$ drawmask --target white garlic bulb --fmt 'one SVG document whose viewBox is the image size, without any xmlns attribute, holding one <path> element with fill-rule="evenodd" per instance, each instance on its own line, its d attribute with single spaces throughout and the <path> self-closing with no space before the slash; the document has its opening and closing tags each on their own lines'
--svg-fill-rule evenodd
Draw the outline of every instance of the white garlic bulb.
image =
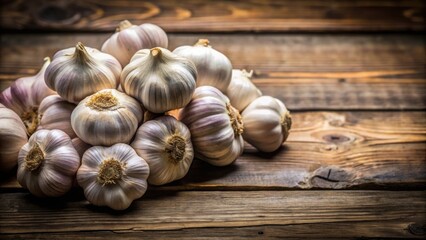
<svg viewBox="0 0 426 240">
<path fill-rule="evenodd" d="M 192 162 L 194 155 L 189 129 L 181 122 L 177 121 L 174 117 L 168 116 L 162 116 L 144 123 L 138 130 L 134 140 L 131 145 L 142 158 L 146 160 L 150 168 L 150 174 L 148 181 L 150 184 L 161 185 L 183 178 L 187 173 Z"/>
<path fill-rule="evenodd" d="M 110 146 L 116 143 L 129 143 L 136 131 L 139 124 L 142 120 L 143 113 L 139 103 L 131 97 L 114 89 L 105 89 L 87 97 L 78 104 L 71 115 L 71 125 L 77 136 L 85 142 L 94 145 L 99 145 Z"/>
<path fill-rule="evenodd" d="M 242 154 L 244 146 L 244 141 L 241 134 L 243 133 L 243 123 L 239 112 L 231 106 L 229 99 L 216 88 L 208 86 L 203 86 L 196 89 L 194 93 L 193 98 L 189 104 L 180 111 L 180 120 L 187 125 L 191 133 L 191 139 L 193 144 L 196 157 L 213 165 L 220 166 L 228 165 L 232 163 Z"/>
<path fill-rule="evenodd" d="M 116 58 L 120 63 L 123 67 L 127 65 L 134 54 L 139 50 L 144 49 L 148 49 L 156 47 L 168 48 L 168 39 L 166 34 L 163 29 L 156 25 L 147 23 L 139 26 L 131 24 L 128 20 L 123 20 L 119 25 L 115 32 L 110 38 L 106 40 L 102 46 L 101 50 L 106 53 L 110 54 Z"/>
<path fill-rule="evenodd" d="M 59 130 L 37 130 L 30 138 L 27 144 L 23 146 L 19 153 L 17 179 L 19 183 L 33 194 L 40 197 L 55 197 L 63 195 L 69 191 L 72 186 L 75 175 L 80 165 L 80 157 L 72 144 L 71 140 L 67 134 Z"/>
<path fill-rule="evenodd" d="M 45 73 L 45 79 L 47 86 L 56 91 L 61 97 L 70 102 L 77 103 L 86 97 L 103 89 L 108 89 L 117 88 L 119 83 L 119 77 L 122 69 L 120 64 L 114 57 L 93 48 L 85 47 L 80 41 L 75 48 L 70 48 L 59 51 L 55 54 L 52 62 L 48 67 Z"/>
<path fill-rule="evenodd" d="M 249 143 L 259 150 L 265 152 L 272 152 L 278 149 L 287 138 L 292 124 L 290 113 L 282 102 L 275 98 L 268 96 L 263 96 L 256 99 L 251 103 L 247 107 L 241 114 L 244 124 L 244 129 L 243 138 Z"/>
<path fill-rule="evenodd" d="M 245 70 L 238 70 L 234 69 L 232 72 L 232 79 L 227 89 L 226 94 L 230 100 L 231 105 L 241 112 L 248 105 L 257 98 L 263 95 L 262 94 L 261 91 L 256 87 L 250 79 L 252 77 L 253 71 L 248 72 Z"/>
<path fill-rule="evenodd" d="M 39 123 L 38 112 L 38 108 L 42 100 L 46 97 L 57 93 L 47 87 L 44 80 L 44 74 L 46 69 L 50 63 L 50 59 L 47 57 L 43 66 L 39 72 L 34 76 L 19 78 L 9 87 L 4 90 L 0 95 L 0 103 L 17 113 L 25 125 L 28 133 L 30 136 L 37 128 Z"/>
<path fill-rule="evenodd" d="M 27 138 L 26 129 L 24 125 L 18 115 L 13 111 L 0 104 L 0 172 L 7 172 L 11 170 L 17 163 L 18 158 L 18 154 L 22 146 L 27 142 Z"/>
<path fill-rule="evenodd" d="M 123 210 L 129 207 L 133 200 L 137 199 L 143 196 L 147 188 L 147 180 L 150 171 L 147 163 L 140 157 L 136 153 L 129 145 L 119 143 L 109 147 L 104 147 L 96 146 L 89 149 L 84 153 L 82 160 L 82 164 L 77 173 L 77 179 L 78 183 L 84 190 L 85 196 L 89 202 L 97 206 L 107 206 L 116 210 Z"/>
<path fill-rule="evenodd" d="M 138 99 L 146 109 L 154 113 L 162 113 L 170 110 L 179 108 L 184 106 L 190 101 L 196 86 L 197 73 L 196 68 L 192 62 L 185 58 L 178 56 L 163 48 L 158 47 L 150 49 L 144 49 L 137 52 L 133 57 L 131 61 L 123 70 L 121 77 L 121 85 L 125 93 Z"/>
<path fill-rule="evenodd" d="M 197 87 L 206 85 L 215 87 L 223 92 L 225 92 L 229 85 L 231 80 L 232 70 L 232 65 L 229 59 L 225 55 L 211 47 L 207 39 L 199 39 L 197 43 L 193 46 L 182 46 L 177 48 L 172 52 L 180 56 L 185 57 L 192 61 L 195 65 L 198 73 Z"/>
</svg>

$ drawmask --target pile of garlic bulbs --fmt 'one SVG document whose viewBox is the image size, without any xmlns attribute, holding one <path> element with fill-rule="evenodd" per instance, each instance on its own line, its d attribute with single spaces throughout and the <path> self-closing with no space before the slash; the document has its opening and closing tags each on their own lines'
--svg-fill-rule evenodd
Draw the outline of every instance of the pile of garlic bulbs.
<svg viewBox="0 0 426 240">
<path fill-rule="evenodd" d="M 287 138 L 291 127 L 290 113 L 281 101 L 269 96 L 264 96 L 251 80 L 253 72 L 232 69 L 231 61 L 223 54 L 212 47 L 207 39 L 201 39 L 193 46 L 181 46 L 169 52 L 167 34 L 159 27 L 152 24 L 133 25 L 127 21 L 123 21 L 112 36 L 103 43 L 101 51 L 78 42 L 76 46 L 58 51 L 51 60 L 47 57 L 41 71 L 35 76 L 18 79 L 0 94 L 0 171 L 4 173 L 12 171 L 17 164 L 17 181 L 37 197 L 56 197 L 66 194 L 76 183 L 83 188 L 86 199 L 94 205 L 120 210 L 128 208 L 133 201 L 143 196 L 149 184 L 154 185 L 166 184 L 183 178 L 188 172 L 194 157 L 216 166 L 225 166 L 233 163 L 243 153 L 245 141 L 261 151 L 272 152 L 278 149 Z"/>
</svg>

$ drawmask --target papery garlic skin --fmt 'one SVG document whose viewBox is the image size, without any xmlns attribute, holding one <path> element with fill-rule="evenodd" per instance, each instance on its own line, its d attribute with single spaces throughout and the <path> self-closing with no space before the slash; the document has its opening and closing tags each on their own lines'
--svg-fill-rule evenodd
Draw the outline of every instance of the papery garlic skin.
<svg viewBox="0 0 426 240">
<path fill-rule="evenodd" d="M 76 137 L 72 139 L 72 143 L 74 147 L 78 153 L 80 157 L 82 157 L 85 151 L 91 147 L 92 147 L 91 145 L 84 142 L 84 141 L 77 137 Z"/>
<path fill-rule="evenodd" d="M 102 46 L 101 50 L 106 53 L 110 54 L 116 58 L 120 63 L 123 67 L 127 65 L 132 57 L 138 50 L 145 49 L 149 49 L 157 47 L 167 48 L 168 44 L 168 40 L 167 35 L 159 26 L 152 24 L 147 23 L 139 26 L 131 24 L 128 20 L 123 20 L 119 25 L 115 33 L 111 37 L 106 40 Z"/>
<path fill-rule="evenodd" d="M 31 135 L 36 129 L 39 123 L 38 114 L 38 108 L 44 98 L 50 95 L 56 94 L 55 92 L 46 86 L 44 78 L 45 71 L 50 63 L 50 58 L 46 57 L 44 65 L 38 73 L 33 76 L 20 78 L 13 82 L 11 86 L 5 89 L 0 95 L 0 103 L 17 113 L 26 127 L 28 135 Z"/>
<path fill-rule="evenodd" d="M 263 96 L 256 99 L 250 104 L 247 107 L 241 114 L 244 124 L 244 129 L 243 138 L 249 143 L 262 152 L 272 152 L 278 149 L 287 138 L 292 124 L 290 113 L 282 102 L 275 98 L 268 96 Z"/>
<path fill-rule="evenodd" d="M 109 147 L 104 147 L 96 146 L 89 149 L 84 153 L 81 166 L 78 171 L 77 176 L 78 183 L 84 190 L 85 196 L 89 202 L 97 206 L 107 206 L 116 210 L 123 210 L 129 207 L 133 200 L 137 199 L 143 196 L 147 188 L 147 181 L 150 171 L 148 164 L 140 157 L 136 153 L 129 145 L 119 143 Z"/>
<path fill-rule="evenodd" d="M 157 47 L 150 50 L 144 49 L 137 52 L 133 57 L 131 61 L 123 70 L 121 77 L 121 85 L 125 93 L 138 99 L 146 109 L 154 113 L 162 113 L 166 111 L 183 107 L 190 101 L 196 86 L 197 73 L 195 65 L 187 59 L 176 55 L 163 48 Z"/>
<path fill-rule="evenodd" d="M 230 99 L 231 105 L 241 112 L 253 101 L 258 97 L 262 96 L 262 92 L 255 86 L 251 80 L 252 75 L 254 71 L 247 72 L 246 70 L 242 70 L 232 69 L 232 79 L 226 91 L 226 96 Z"/>
<path fill-rule="evenodd" d="M 21 148 L 28 140 L 25 127 L 18 115 L 13 111 L 0 104 L 0 172 L 7 172 L 11 170 L 17 163 L 18 158 L 18 154 Z"/>
<path fill-rule="evenodd" d="M 229 104 L 229 99 L 216 88 L 209 86 L 203 86 L 197 88 L 194 93 L 193 98 L 189 104 L 180 111 L 180 120 L 189 128 L 196 157 L 209 163 L 216 166 L 224 166 L 232 163 L 242 154 L 244 146 L 244 141 L 241 134 L 244 132 L 243 125 L 239 112 Z"/>
<path fill-rule="evenodd" d="M 92 145 L 97 145 L 110 146 L 116 143 L 129 143 L 136 131 L 139 123 L 142 121 L 143 113 L 139 103 L 133 98 L 115 89 L 105 89 L 87 97 L 78 104 L 71 115 L 71 124 L 74 131 L 79 138 L 85 142 Z"/>
<path fill-rule="evenodd" d="M 57 197 L 65 194 L 71 189 L 75 175 L 80 165 L 80 157 L 72 144 L 71 140 L 67 134 L 59 130 L 37 130 L 30 138 L 27 144 L 23 146 L 19 153 L 17 179 L 21 186 L 28 189 L 34 195 L 40 197 Z"/>
<path fill-rule="evenodd" d="M 86 47 L 81 43 L 78 43 L 75 48 L 70 48 L 59 51 L 55 54 L 52 62 L 46 70 L 45 76 L 45 80 L 48 87 L 54 90 L 63 98 L 69 102 L 73 103 L 77 103 L 86 97 L 103 89 L 114 89 L 118 87 L 120 74 L 122 69 L 120 63 L 112 56 L 92 48 Z"/>
<path fill-rule="evenodd" d="M 174 117 L 168 116 L 162 116 L 147 122 L 140 127 L 137 132 L 134 140 L 131 145 L 142 158 L 146 160 L 150 168 L 150 175 L 148 179 L 148 183 L 155 185 L 163 185 L 182 178 L 187 174 L 194 157 L 194 153 L 191 141 L 191 136 L 188 128 L 181 122 L 177 121 Z"/>
<path fill-rule="evenodd" d="M 177 48 L 172 52 L 178 55 L 189 59 L 195 64 L 198 74 L 197 87 L 202 86 L 211 86 L 215 87 L 220 90 L 224 93 L 230 84 L 232 72 L 232 65 L 229 59 L 225 55 L 211 47 L 207 39 L 199 39 L 197 43 L 193 46 L 182 46 Z"/>
</svg>

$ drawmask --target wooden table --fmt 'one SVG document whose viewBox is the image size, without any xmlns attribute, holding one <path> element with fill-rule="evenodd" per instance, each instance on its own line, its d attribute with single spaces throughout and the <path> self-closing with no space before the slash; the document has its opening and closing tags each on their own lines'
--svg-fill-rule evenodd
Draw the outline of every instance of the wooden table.
<svg viewBox="0 0 426 240">
<path fill-rule="evenodd" d="M 169 33 L 170 49 L 194 43 L 198 38 L 208 38 L 213 46 L 227 55 L 235 68 L 254 69 L 254 81 L 263 93 L 283 100 L 291 111 L 294 123 L 289 139 L 279 151 L 264 155 L 248 145 L 244 154 L 231 167 L 213 167 L 196 159 L 189 173 L 183 180 L 161 187 L 150 187 L 147 194 L 123 213 L 92 206 L 85 200 L 80 188 L 59 199 L 37 199 L 19 186 L 14 178 L 3 177 L 0 189 L 0 239 L 34 238 L 47 239 L 109 239 L 119 237 L 131 239 L 166 239 L 170 238 L 199 239 L 312 237 L 327 238 L 425 238 L 426 234 L 426 114 L 425 39 L 424 4 L 420 1 L 247 1 L 231 1 L 215 0 L 210 3 L 200 0 L 186 1 L 178 5 L 173 1 L 105 1 L 101 0 L 67 1 L 31 1 L 4 0 L 1 11 L 1 29 L 0 90 L 6 88 L 14 79 L 36 73 L 41 66 L 45 56 L 52 56 L 57 50 L 75 45 L 78 40 L 89 46 L 99 48 L 115 28 L 120 20 L 127 19 L 135 23 L 151 22 L 160 25 Z"/>
</svg>

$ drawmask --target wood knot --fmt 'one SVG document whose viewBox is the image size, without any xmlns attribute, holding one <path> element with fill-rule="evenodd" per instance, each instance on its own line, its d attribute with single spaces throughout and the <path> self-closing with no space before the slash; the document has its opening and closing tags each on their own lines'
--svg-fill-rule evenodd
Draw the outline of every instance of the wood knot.
<svg viewBox="0 0 426 240">
<path fill-rule="evenodd" d="M 309 181 L 311 186 L 317 188 L 336 189 L 340 189 L 345 188 L 353 184 L 353 178 L 354 178 L 353 174 L 345 170 L 335 166 L 329 166 L 327 167 L 321 167 L 315 171 Z"/>
<path fill-rule="evenodd" d="M 339 134 L 328 134 L 324 136 L 323 135 L 323 139 L 327 142 L 332 143 L 336 143 L 334 144 L 340 143 L 347 142 L 351 140 L 349 137 Z"/>
<path fill-rule="evenodd" d="M 70 25 L 76 22 L 81 19 L 81 15 L 78 9 L 75 5 L 67 3 L 63 3 L 59 2 L 60 3 L 50 3 L 42 6 L 36 11 L 34 16 L 36 20 L 44 25 Z"/>
<path fill-rule="evenodd" d="M 419 236 L 426 235 L 426 225 L 423 225 L 415 223 L 412 223 L 408 225 L 408 230 L 411 234 Z"/>
</svg>

